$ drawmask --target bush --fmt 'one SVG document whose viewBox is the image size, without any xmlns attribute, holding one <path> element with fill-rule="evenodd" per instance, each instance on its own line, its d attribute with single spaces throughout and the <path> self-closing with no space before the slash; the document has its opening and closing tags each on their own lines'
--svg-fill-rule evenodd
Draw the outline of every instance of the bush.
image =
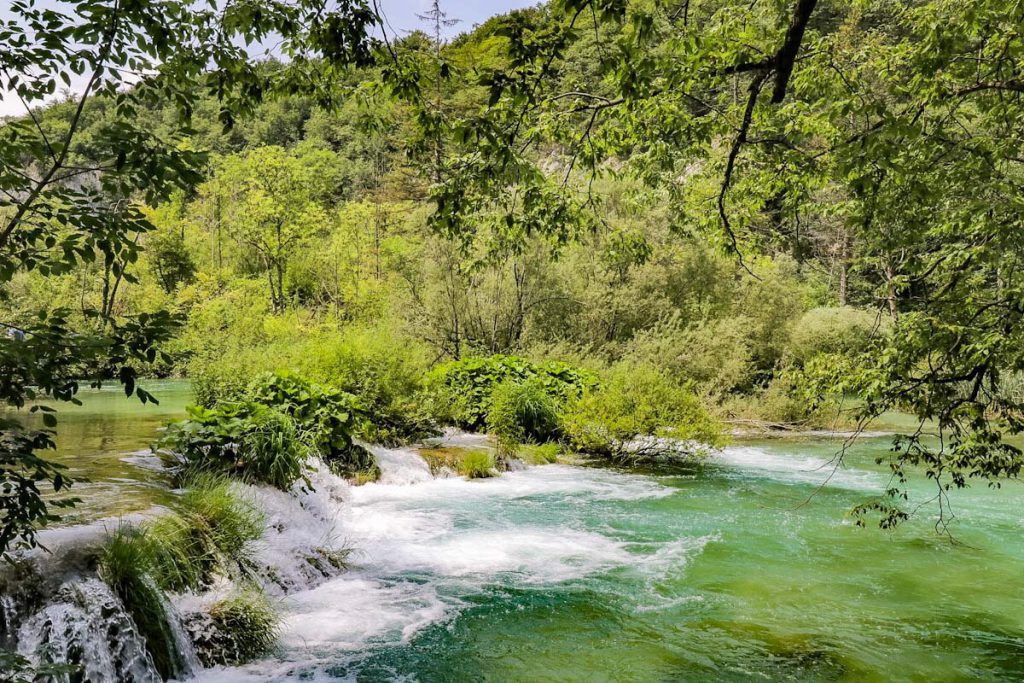
<svg viewBox="0 0 1024 683">
<path fill-rule="evenodd" d="M 509 453 L 514 451 L 517 444 L 525 442 L 541 443 L 557 438 L 560 430 L 559 406 L 556 401 L 548 392 L 544 382 L 538 375 L 521 382 L 507 380 L 496 387 L 492 395 L 492 405 L 487 417 L 487 427 L 490 432 L 497 436 L 500 450 Z"/>
<path fill-rule="evenodd" d="M 99 561 L 99 574 L 120 600 L 146 642 L 146 646 L 159 673 L 166 679 L 172 678 L 182 670 L 183 663 L 177 649 L 166 601 L 161 590 L 151 575 L 153 560 L 150 544 L 143 531 L 133 526 L 123 525 L 106 540 L 100 552 Z"/>
<path fill-rule="evenodd" d="M 188 408 L 189 419 L 169 426 L 164 436 L 157 445 L 179 481 L 204 473 L 218 473 L 236 477 L 248 482 L 269 484 L 286 491 L 304 475 L 310 451 L 293 419 L 285 414 L 253 401 L 221 404 L 211 410 L 194 405 Z"/>
<path fill-rule="evenodd" d="M 355 426 L 355 433 L 371 441 L 394 444 L 431 435 L 436 431 L 417 396 L 430 363 L 430 355 L 424 344 L 382 326 L 354 326 L 338 329 L 331 324 L 321 324 L 293 315 L 265 317 L 262 338 L 253 340 L 250 345 L 225 352 L 198 354 L 189 365 L 189 373 L 198 405 L 212 407 L 219 402 L 243 400 L 251 383 L 262 374 L 275 373 L 282 375 L 296 374 L 327 387 L 356 396 L 362 409 L 362 417 Z"/>
<path fill-rule="evenodd" d="M 267 655 L 276 645 L 280 618 L 273 606 L 264 594 L 256 590 L 243 590 L 220 601 L 211 606 L 206 623 L 194 632 L 197 651 L 204 666 L 237 666 Z"/>
<path fill-rule="evenodd" d="M 788 356 L 800 367 L 816 355 L 823 354 L 837 354 L 846 355 L 853 354 L 866 348 L 873 335 L 877 335 L 879 322 L 878 316 L 871 312 L 850 307 L 824 307 L 813 309 L 805 313 L 793 327 L 788 347 Z"/>
<path fill-rule="evenodd" d="M 497 387 L 505 382 L 520 383 L 532 378 L 552 398 L 559 402 L 579 397 L 586 388 L 595 384 L 596 378 L 589 372 L 558 362 L 548 362 L 537 364 L 515 356 L 494 355 L 489 357 L 473 357 L 441 365 L 432 372 L 428 382 L 437 416 L 442 420 L 470 430 L 478 431 L 484 428 L 491 410 L 494 392 Z"/>
<path fill-rule="evenodd" d="M 295 367 L 302 374 L 315 380 L 329 384 L 358 397 L 366 418 L 359 426 L 359 434 L 370 441 L 392 445 L 433 435 L 436 431 L 417 397 L 432 357 L 423 342 L 404 336 L 384 326 L 352 326 L 335 333 L 325 333 L 310 341 L 296 360 Z"/>
<path fill-rule="evenodd" d="M 376 461 L 370 453 L 353 442 L 353 433 L 357 431 L 359 422 L 365 419 L 365 410 L 352 394 L 315 384 L 297 376 L 279 373 L 263 375 L 254 381 L 247 394 L 250 399 L 287 415 L 300 427 L 302 441 L 312 449 L 336 472 L 344 476 L 354 476 L 358 473 L 373 472 L 376 468 Z"/>
<path fill-rule="evenodd" d="M 682 443 L 689 442 L 714 445 L 721 443 L 721 428 L 708 414 L 695 395 L 683 385 L 668 378 L 652 367 L 621 364 L 613 369 L 600 389 L 589 390 L 578 400 L 569 404 L 563 419 L 564 428 L 570 444 L 578 450 L 622 460 L 637 459 L 646 455 L 658 455 L 680 450 Z M 672 441 L 652 443 L 650 448 L 635 449 L 631 443 L 640 437 L 669 437 Z"/>
<path fill-rule="evenodd" d="M 651 365 L 667 372 L 680 381 L 692 381 L 702 394 L 717 398 L 731 391 L 749 388 L 754 375 L 751 356 L 749 333 L 750 321 L 742 317 L 730 317 L 685 327 L 677 319 L 636 334 L 625 357 L 632 363 Z"/>
</svg>

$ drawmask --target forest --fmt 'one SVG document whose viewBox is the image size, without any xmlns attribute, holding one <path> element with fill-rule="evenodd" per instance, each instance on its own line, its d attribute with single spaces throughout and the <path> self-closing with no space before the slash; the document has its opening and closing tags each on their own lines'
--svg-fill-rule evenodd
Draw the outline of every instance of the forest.
<svg viewBox="0 0 1024 683">
<path fill-rule="evenodd" d="M 405 490 L 457 480 L 476 489 L 437 489 L 436 498 L 481 495 L 479 486 L 552 486 L 555 475 L 589 491 L 587 514 L 603 515 L 598 488 L 637 491 L 674 477 L 702 482 L 700 506 L 675 513 L 692 519 L 711 510 L 772 508 L 810 544 L 865 558 L 893 538 L 907 547 L 901 570 L 944 564 L 933 579 L 967 595 L 967 560 L 927 553 L 994 552 L 992 582 L 1019 580 L 1024 547 L 1001 536 L 1019 503 L 1024 405 L 1024 284 L 1017 281 L 1024 240 L 1024 2 L 1008 0 L 553 0 L 465 26 L 456 3 L 429 2 L 415 31 L 395 31 L 383 5 L 357 0 L 186 2 L 163 0 L 14 0 L 0 16 L 0 95 L 16 107 L 0 123 L 0 553 L 7 568 L 0 581 L 0 681 L 214 679 L 238 666 L 258 681 L 321 673 L 345 680 L 547 679 L 539 671 L 473 659 L 465 618 L 486 622 L 487 634 L 532 633 L 536 625 L 470 615 L 440 600 L 451 624 L 441 652 L 463 652 L 462 669 L 435 668 L 402 649 L 421 626 L 395 625 L 404 646 L 328 646 L 360 657 L 294 664 L 281 602 L 358 581 L 444 583 L 477 571 L 451 568 L 469 549 L 448 546 L 435 566 L 422 548 L 382 546 L 381 558 L 410 553 L 417 562 L 371 573 L 359 560 L 359 544 L 385 543 L 358 525 L 381 497 L 456 520 L 466 511 L 437 510 Z M 138 478 L 126 470 L 100 475 L 63 427 L 111 385 L 142 413 L 163 403 L 160 387 L 187 387 L 188 399 L 141 440 L 160 478 L 154 512 L 126 508 L 102 533 L 67 550 L 59 532 L 109 517 L 89 512 L 95 480 Z M 838 632 L 805 643 L 758 613 L 759 628 L 714 645 L 740 659 L 765 650 L 764 669 L 636 651 L 637 659 L 678 668 L 549 670 L 550 680 L 695 678 L 853 680 L 874 675 L 878 642 L 855 654 L 836 646 Z M 1016 678 L 1021 673 L 1022 611 L 963 603 L 956 619 L 1000 624 L 988 650 L 970 660 L 958 621 L 950 665 L 925 644 L 907 645 L 908 676 Z M 559 560 L 588 580 L 634 546 L 601 535 Z M 96 621 L 114 600 L 137 649 L 115 652 L 54 605 Z M 757 466 L 758 501 L 740 501 L 714 468 Z M 515 564 L 480 584 L 512 591 L 549 580 Z M 494 553 L 544 553 L 550 546 L 519 546 L 510 529 L 533 525 L 514 518 Z M 339 591 L 336 601 L 383 616 L 402 609 Z M 677 533 L 714 544 L 729 536 L 726 522 Z M 674 529 L 673 514 L 632 508 L 614 512 Z M 695 614 L 644 626 L 643 643 Z M 739 627 L 721 615 L 696 625 L 695 633 Z M 312 516 L 328 505 L 336 517 L 288 523 L 290 508 Z M 779 583 L 798 560 L 777 551 Z M 578 519 L 557 533 L 599 533 Z M 558 496 L 535 513 L 568 514 Z M 309 541 L 320 526 L 340 537 Z M 556 653 L 527 649 L 537 663 Z M 814 520 L 792 522 L 809 504 Z"/>
</svg>

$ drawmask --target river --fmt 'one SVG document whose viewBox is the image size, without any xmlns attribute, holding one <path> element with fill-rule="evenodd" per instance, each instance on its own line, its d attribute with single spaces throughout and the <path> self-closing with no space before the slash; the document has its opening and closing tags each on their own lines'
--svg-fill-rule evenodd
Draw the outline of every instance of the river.
<svg viewBox="0 0 1024 683">
<path fill-rule="evenodd" d="M 285 617 L 278 655 L 244 667 L 201 671 L 203 681 L 295 680 L 624 680 L 931 680 L 1024 679 L 1024 488 L 1012 481 L 999 490 L 977 487 L 952 494 L 954 543 L 934 530 L 934 506 L 926 505 L 915 519 L 893 532 L 854 526 L 846 512 L 884 488 L 889 476 L 874 460 L 892 441 L 884 436 L 863 439 L 847 456 L 847 466 L 829 478 L 829 462 L 842 440 L 816 437 L 737 442 L 700 464 L 654 471 L 621 471 L 565 464 L 534 467 L 487 480 L 431 479 L 412 450 L 387 451 L 384 482 L 348 488 L 334 514 L 334 531 L 353 549 L 351 570 L 317 587 L 279 598 Z M 62 413 L 60 455 L 93 480 L 79 489 L 86 502 L 76 521 L 141 510 L 163 498 L 161 476 L 143 452 L 161 422 L 180 411 L 187 395 L 181 384 L 166 384 L 163 406 L 113 409 L 113 394 L 87 397 L 84 408 Z M 913 496 L 921 503 L 934 495 L 934 484 L 914 481 Z"/>
</svg>

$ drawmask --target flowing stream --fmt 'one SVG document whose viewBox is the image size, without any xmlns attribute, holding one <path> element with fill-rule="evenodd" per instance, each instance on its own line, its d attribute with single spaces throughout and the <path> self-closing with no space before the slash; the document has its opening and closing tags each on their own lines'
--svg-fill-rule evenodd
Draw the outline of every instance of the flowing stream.
<svg viewBox="0 0 1024 683">
<path fill-rule="evenodd" d="M 842 442 L 820 434 L 810 438 L 736 443 L 698 465 L 648 471 L 621 471 L 565 464 L 533 467 L 485 480 L 434 478 L 413 449 L 376 449 L 384 474 L 381 482 L 353 487 L 323 472 L 315 478 L 316 491 L 297 500 L 275 491 L 252 490 L 277 529 L 260 552 L 287 575 L 289 548 L 328 545 L 351 547 L 350 568 L 332 577 L 294 575 L 275 599 L 284 615 L 280 649 L 273 657 L 241 667 L 205 669 L 195 675 L 197 681 L 456 680 L 929 680 L 1024 679 L 1024 490 L 1014 481 L 997 490 L 977 487 L 952 494 L 954 544 L 934 530 L 934 503 L 894 533 L 856 526 L 845 513 L 886 487 L 888 470 L 873 460 L 890 442 L 882 436 L 864 440 L 847 455 L 847 467 L 834 471 L 829 461 Z M 126 458 L 119 479 L 150 481 L 146 461 Z M 924 480 L 913 483 L 914 502 L 926 503 L 936 493 Z"/>
</svg>

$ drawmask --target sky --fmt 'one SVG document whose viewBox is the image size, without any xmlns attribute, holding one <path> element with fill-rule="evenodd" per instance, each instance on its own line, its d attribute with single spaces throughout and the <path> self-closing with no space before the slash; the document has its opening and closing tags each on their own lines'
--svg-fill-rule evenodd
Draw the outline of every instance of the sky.
<svg viewBox="0 0 1024 683">
<path fill-rule="evenodd" d="M 447 14 L 449 19 L 458 19 L 459 23 L 446 29 L 449 38 L 470 29 L 494 15 L 507 12 L 513 9 L 528 7 L 538 4 L 538 0 L 442 0 L 441 7 Z M 430 9 L 430 0 L 377 0 L 387 20 L 389 31 L 404 34 L 419 28 L 425 28 L 425 23 L 417 17 Z M 24 107 L 17 97 L 0 88 L 0 117 L 24 115 L 25 111 Z M 62 9 L 67 9 L 59 0 L 37 0 L 36 6 L 40 8 L 52 7 Z M 6 0 L 0 0 L 0 20 L 7 20 L 11 17 Z M 83 76 L 78 80 L 72 80 L 71 89 L 80 92 L 88 76 Z"/>
</svg>

